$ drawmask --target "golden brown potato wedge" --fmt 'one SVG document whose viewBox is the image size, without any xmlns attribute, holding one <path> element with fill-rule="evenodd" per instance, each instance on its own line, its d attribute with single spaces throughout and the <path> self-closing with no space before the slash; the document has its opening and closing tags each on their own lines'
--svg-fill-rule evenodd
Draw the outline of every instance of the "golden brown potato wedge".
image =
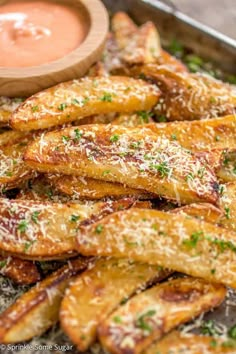
<svg viewBox="0 0 236 354">
<path fill-rule="evenodd" d="M 204 221 L 216 224 L 220 222 L 220 220 L 224 214 L 221 209 L 211 204 L 207 203 L 196 203 L 192 204 L 189 204 L 189 205 L 174 209 L 170 211 L 172 213 L 183 214 L 192 216 Z"/>
<path fill-rule="evenodd" d="M 197 74 L 182 73 L 176 72 L 171 68 L 167 66 L 159 66 L 155 64 L 150 64 L 142 67 L 141 75 L 155 82 L 162 92 L 162 96 L 155 108 L 157 114 L 163 116 L 168 120 L 196 120 L 216 117 L 229 114 L 234 114 L 236 103 L 236 92 L 234 88 L 228 84 L 222 82 L 204 74 L 197 73 Z M 136 75 L 140 76 L 140 68 Z"/>
<path fill-rule="evenodd" d="M 19 259 L 14 257 L 0 256 L 0 274 L 1 274 L 8 277 L 14 282 L 18 284 L 25 284 L 23 285 L 33 284 L 39 281 L 41 277 L 36 265 L 32 262 L 25 260 Z"/>
<path fill-rule="evenodd" d="M 16 131 L 10 130 L 9 130 L 0 134 L 0 146 L 6 145 L 10 145 L 14 143 L 17 143 L 21 141 L 24 141 L 25 138 L 33 136 L 31 134 L 23 132 Z"/>
<path fill-rule="evenodd" d="M 228 150 L 230 151 L 225 151 L 225 152 L 222 156 L 221 163 L 219 167 L 217 168 L 216 173 L 217 177 L 224 183 L 229 182 L 236 182 L 236 150 Z"/>
<path fill-rule="evenodd" d="M 48 133 L 30 145 L 25 154 L 25 160 L 31 168 L 44 172 L 52 172 L 82 176 L 124 184 L 132 188 L 136 188 L 184 203 L 190 203 L 200 201 L 216 203 L 218 196 L 218 184 L 213 172 L 207 166 L 177 143 L 157 136 L 145 127 L 131 128 L 109 125 L 90 125 L 79 127 L 68 128 L 60 131 Z"/>
<path fill-rule="evenodd" d="M 54 324 L 58 321 L 60 304 L 65 290 L 75 275 L 84 270 L 88 267 L 89 259 L 78 259 L 72 261 L 52 274 L 44 280 L 18 298 L 15 303 L 14 303 L 0 315 L 0 343 L 16 343 L 28 340 L 43 333 Z"/>
<path fill-rule="evenodd" d="M 221 304 L 225 297 L 226 293 L 226 289 L 224 286 L 211 284 L 199 279 L 186 277 L 172 280 L 158 285 L 139 294 L 130 299 L 127 303 L 121 306 L 99 325 L 98 331 L 99 335 L 99 339 L 103 347 L 110 353 L 120 354 L 124 353 L 137 354 L 143 352 L 153 341 L 161 338 L 162 336 L 181 324 L 189 321 L 201 314 Z"/>
<path fill-rule="evenodd" d="M 235 182 L 231 182 L 224 185 L 222 185 L 222 194 L 219 201 L 219 205 L 222 211 L 223 215 L 221 219 L 220 220 L 219 224 L 224 227 L 236 231 L 236 184 Z"/>
<path fill-rule="evenodd" d="M 32 141 L 32 137 L 27 136 L 19 141 L 8 143 L 8 145 L 4 145 L 0 146 L 0 191 L 2 191 L 16 187 L 17 187 L 23 182 L 37 175 L 33 170 L 29 166 L 24 163 L 23 159 L 23 155 L 26 150 L 28 143 Z"/>
<path fill-rule="evenodd" d="M 131 18 L 124 12 L 118 12 L 112 17 L 111 24 L 111 28 L 114 34 L 115 39 L 119 49 L 120 50 L 124 49 L 128 44 L 129 42 L 131 37 L 137 32 L 138 28 Z"/>
<path fill-rule="evenodd" d="M 146 125 L 145 128 L 149 127 L 154 133 L 161 137 L 165 137 L 173 141 L 177 141 L 182 146 L 193 151 L 208 151 L 230 149 L 236 147 L 236 115 L 230 115 L 223 117 L 215 118 L 197 121 L 186 121 L 162 123 Z"/>
<path fill-rule="evenodd" d="M 159 65 L 164 65 L 169 67 L 170 69 L 170 70 L 178 72 L 188 72 L 188 70 L 186 66 L 179 60 L 175 57 L 170 54 L 164 50 L 162 48 L 160 55 L 157 57 L 156 62 Z M 139 71 L 142 72 L 142 70 Z"/>
<path fill-rule="evenodd" d="M 144 24 L 140 27 L 138 29 L 134 34 L 129 40 L 123 50 L 120 54 L 122 60 L 129 65 L 142 64 L 152 63 L 156 61 L 157 57 L 161 54 L 161 49 L 160 38 L 156 28 L 154 24 L 150 21 Z"/>
<path fill-rule="evenodd" d="M 144 190 L 143 192 L 139 189 L 134 189 L 126 187 L 121 184 L 97 180 L 90 178 L 86 178 L 75 176 L 70 176 L 62 175 L 58 177 L 57 175 L 50 175 L 49 178 L 52 183 L 56 189 L 65 194 L 79 199 L 86 199 L 93 200 L 107 198 L 117 199 L 124 197 L 134 197 L 140 199 L 149 199 L 154 197 L 154 195 L 146 193 Z"/>
<path fill-rule="evenodd" d="M 80 229 L 77 239 L 77 246 L 78 252 L 84 255 L 105 256 L 110 256 L 117 258 L 128 257 L 133 260 L 166 267 L 193 276 L 199 277 L 213 282 L 220 283 L 236 288 L 236 233 L 189 216 L 169 213 L 153 210 L 137 209 L 133 208 L 130 210 L 116 213 L 107 217 L 87 228 Z"/>
<path fill-rule="evenodd" d="M 208 336 L 204 336 L 193 334 L 184 335 L 177 331 L 173 331 L 162 339 L 145 350 L 143 354 L 207 354 L 224 354 L 222 353 L 236 354 L 236 350 L 232 342 L 228 341 L 228 342 L 220 338 L 212 337 Z"/>
<path fill-rule="evenodd" d="M 25 131 L 41 129 L 56 126 L 96 114 L 115 112 L 122 112 L 126 113 L 138 110 L 149 110 L 156 104 L 160 95 L 160 91 L 156 86 L 149 84 L 142 80 L 137 80 L 126 77 L 114 77 L 104 77 L 84 78 L 60 84 L 40 92 L 32 96 L 23 103 L 13 114 L 11 120 L 11 126 L 17 130 Z"/>
<path fill-rule="evenodd" d="M 155 266 L 151 266 L 144 264 L 131 262 L 126 259 L 119 260 L 113 259 L 101 259 L 96 261 L 95 265 L 92 269 L 88 270 L 78 277 L 69 288 L 62 302 L 60 313 L 60 320 L 62 327 L 65 332 L 76 345 L 79 350 L 84 351 L 88 349 L 91 344 L 95 341 L 97 328 L 98 324 L 108 316 L 120 303 L 125 301 L 138 290 L 143 289 L 155 281 L 161 280 L 171 273 L 167 271 L 159 269 Z"/>
<path fill-rule="evenodd" d="M 65 204 L 57 203 L 40 202 L 23 200 L 16 200 L 0 199 L 0 250 L 19 257 L 29 259 L 48 259 L 67 258 L 72 256 L 76 251 L 76 237 L 78 229 L 81 225 L 88 225 L 108 214 L 121 209 L 131 207 L 135 200 L 127 198 L 119 201 L 110 201 L 91 204 L 85 204 L 69 203 Z"/>
</svg>

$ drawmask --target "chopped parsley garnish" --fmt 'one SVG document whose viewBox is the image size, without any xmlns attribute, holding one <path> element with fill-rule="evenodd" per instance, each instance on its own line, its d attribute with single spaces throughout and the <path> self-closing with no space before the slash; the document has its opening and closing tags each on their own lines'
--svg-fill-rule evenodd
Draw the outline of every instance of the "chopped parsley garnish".
<svg viewBox="0 0 236 354">
<path fill-rule="evenodd" d="M 163 116 L 158 116 L 157 119 L 158 122 L 167 122 L 167 118 L 166 117 L 162 115 Z"/>
<path fill-rule="evenodd" d="M 236 338 L 236 325 L 235 325 L 231 327 L 228 332 L 228 335 L 230 338 L 235 340 Z"/>
<path fill-rule="evenodd" d="M 216 135 L 215 137 L 215 141 L 220 141 L 220 136 Z"/>
<path fill-rule="evenodd" d="M 73 222 L 77 222 L 80 218 L 80 216 L 73 214 L 70 216 L 70 221 Z"/>
<path fill-rule="evenodd" d="M 84 105 L 89 102 L 90 98 L 89 100 L 89 97 L 84 97 L 86 98 L 82 99 L 82 104 Z"/>
<path fill-rule="evenodd" d="M 115 134 L 111 136 L 110 139 L 111 142 L 117 142 L 119 139 L 119 135 Z"/>
<path fill-rule="evenodd" d="M 29 241 L 24 244 L 24 253 L 26 253 L 29 249 L 36 241 L 37 240 L 31 240 L 33 241 Z"/>
<path fill-rule="evenodd" d="M 113 318 L 113 322 L 117 323 L 119 323 L 117 324 L 122 323 L 122 318 L 120 316 L 116 316 L 114 317 Z"/>
<path fill-rule="evenodd" d="M 39 211 L 35 211 L 35 213 L 34 211 L 31 217 L 32 221 L 37 224 L 38 222 L 38 217 L 40 213 Z"/>
<path fill-rule="evenodd" d="M 23 233 L 24 231 L 25 233 L 28 227 L 27 221 L 25 220 L 21 220 L 23 221 L 20 221 L 17 227 L 18 230 Z"/>
<path fill-rule="evenodd" d="M 74 130 L 75 136 L 74 140 L 79 141 L 81 139 L 82 135 L 81 131 L 78 129 L 76 129 Z"/>
<path fill-rule="evenodd" d="M 191 234 L 190 239 L 187 239 L 183 241 L 183 243 L 186 247 L 187 246 L 191 248 L 195 248 L 196 247 L 199 240 L 202 239 L 203 233 L 202 231 L 198 231 L 196 232 Z"/>
<path fill-rule="evenodd" d="M 151 169 L 155 169 L 159 173 L 161 177 L 168 176 L 169 172 L 170 172 L 170 168 L 168 167 L 166 162 L 162 162 L 158 164 L 151 164 L 150 167 Z"/>
<path fill-rule="evenodd" d="M 138 117 L 139 116 L 141 123 L 148 123 L 150 122 L 151 114 L 150 112 L 144 111 L 141 111 L 137 112 Z"/>
<path fill-rule="evenodd" d="M 65 144 L 71 139 L 67 136 L 63 135 L 62 138 L 63 143 Z"/>
<path fill-rule="evenodd" d="M 110 170 L 106 170 L 102 172 L 102 176 L 105 176 L 109 174 L 110 172 Z"/>
<path fill-rule="evenodd" d="M 226 219 L 230 219 L 230 208 L 229 207 L 225 207 L 224 209 L 225 211 L 225 215 Z"/>
<path fill-rule="evenodd" d="M 206 320 L 208 321 L 204 321 L 201 327 L 201 333 L 205 335 L 210 335 L 212 336 L 219 335 L 219 332 L 216 330 L 214 321 L 212 320 Z"/>
<path fill-rule="evenodd" d="M 184 51 L 184 49 L 182 43 L 180 43 L 177 39 L 173 39 L 170 44 L 169 43 L 168 49 L 170 52 L 172 54 L 176 56 L 181 57 L 183 55 Z"/>
<path fill-rule="evenodd" d="M 106 102 L 112 102 L 112 95 L 109 93 L 104 92 L 103 96 L 100 98 L 101 101 Z"/>
<path fill-rule="evenodd" d="M 36 106 L 32 106 L 31 108 L 32 112 L 37 112 L 39 110 L 39 106 L 37 104 Z"/>
<path fill-rule="evenodd" d="M 150 310 L 145 313 L 139 316 L 136 321 L 136 326 L 141 329 L 150 333 L 153 330 L 151 326 L 147 321 L 148 318 L 153 316 L 157 313 L 156 312 L 155 310 Z"/>
<path fill-rule="evenodd" d="M 60 111 L 64 111 L 67 107 L 67 104 L 65 103 L 61 103 L 58 107 L 58 108 Z"/>
<path fill-rule="evenodd" d="M 97 225 L 95 229 L 95 231 L 98 235 L 99 234 L 103 231 L 103 225 Z"/>
<path fill-rule="evenodd" d="M 171 137 L 172 140 L 177 140 L 177 136 L 174 134 L 172 134 Z"/>
<path fill-rule="evenodd" d="M 4 174 L 8 177 L 12 177 L 13 173 L 9 171 Z"/>
<path fill-rule="evenodd" d="M 0 262 L 0 269 L 4 268 L 6 266 L 7 262 L 7 260 L 4 260 Z"/>
<path fill-rule="evenodd" d="M 71 100 L 71 101 L 72 104 L 76 105 L 80 105 L 80 101 L 78 99 L 74 98 Z"/>
</svg>

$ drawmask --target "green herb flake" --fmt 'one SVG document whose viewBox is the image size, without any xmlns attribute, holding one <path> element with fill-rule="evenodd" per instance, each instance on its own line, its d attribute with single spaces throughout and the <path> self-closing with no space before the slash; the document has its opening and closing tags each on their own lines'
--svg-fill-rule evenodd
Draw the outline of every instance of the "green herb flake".
<svg viewBox="0 0 236 354">
<path fill-rule="evenodd" d="M 74 140 L 79 141 L 80 140 L 82 136 L 82 132 L 78 129 L 76 129 L 74 130 L 75 136 Z"/>
<path fill-rule="evenodd" d="M 7 264 L 7 260 L 4 260 L 0 262 L 0 269 L 4 268 Z"/>
<path fill-rule="evenodd" d="M 34 114 L 36 112 L 39 111 L 39 107 L 37 104 L 36 106 L 32 106 L 31 109 Z"/>
<path fill-rule="evenodd" d="M 168 47 L 168 49 L 170 52 L 172 54 L 179 57 L 183 55 L 184 51 L 184 47 L 183 46 L 178 40 L 174 38 L 171 42 Z"/>
<path fill-rule="evenodd" d="M 216 330 L 214 321 L 212 320 L 206 320 L 208 321 L 204 321 L 201 327 L 201 332 L 202 334 L 207 335 L 214 336 L 219 335 L 218 331 Z"/>
<path fill-rule="evenodd" d="M 67 104 L 66 103 L 62 103 L 58 106 L 58 110 L 63 111 L 67 108 Z"/>
<path fill-rule="evenodd" d="M 80 216 L 73 214 L 70 216 L 70 221 L 73 222 L 77 222 L 80 218 Z"/>
<path fill-rule="evenodd" d="M 31 219 L 36 225 L 38 222 L 38 217 L 40 213 L 40 211 L 36 211 L 32 213 L 34 214 L 31 215 Z"/>
<path fill-rule="evenodd" d="M 23 221 L 20 221 L 17 227 L 17 231 L 18 230 L 23 233 L 26 232 L 26 231 L 28 227 L 27 221 L 25 220 L 21 220 Z"/>
<path fill-rule="evenodd" d="M 102 176 L 104 176 L 108 175 L 111 171 L 110 170 L 106 170 L 102 172 Z"/>
<path fill-rule="evenodd" d="M 114 316 L 113 318 L 113 322 L 117 323 L 118 324 L 122 323 L 122 318 L 119 316 Z"/>
<path fill-rule="evenodd" d="M 161 177 L 163 177 L 168 176 L 168 175 L 170 171 L 169 167 L 168 167 L 166 162 L 162 162 L 158 164 L 150 164 L 150 168 L 153 169 L 154 169 L 158 172 Z"/>
<path fill-rule="evenodd" d="M 119 139 L 119 135 L 115 134 L 111 136 L 110 139 L 111 142 L 117 142 Z"/>
<path fill-rule="evenodd" d="M 30 246 L 31 248 L 32 246 L 36 241 L 37 240 L 33 240 L 31 241 L 25 242 L 24 247 L 24 253 L 25 253 L 29 250 Z"/>
<path fill-rule="evenodd" d="M 174 134 L 172 134 L 171 137 L 172 140 L 177 140 L 177 136 Z"/>
<path fill-rule="evenodd" d="M 101 234 L 102 232 L 104 227 L 102 227 L 104 226 L 100 224 L 96 226 L 95 231 L 97 234 Z"/>
<path fill-rule="evenodd" d="M 225 211 L 225 215 L 226 219 L 230 219 L 230 208 L 229 207 L 225 207 L 224 209 Z"/>
<path fill-rule="evenodd" d="M 220 136 L 216 135 L 215 137 L 215 141 L 220 141 Z"/>
<path fill-rule="evenodd" d="M 150 310 L 145 313 L 139 316 L 136 321 L 136 326 L 144 331 L 148 331 L 146 332 L 151 333 L 153 329 L 152 328 L 150 324 L 147 321 L 148 318 L 153 316 L 157 313 L 156 312 L 155 310 Z"/>
<path fill-rule="evenodd" d="M 234 325 L 229 329 L 228 334 L 228 336 L 232 339 L 236 340 L 236 325 Z"/>
<path fill-rule="evenodd" d="M 200 240 L 202 239 L 203 233 L 202 231 L 198 231 L 196 232 L 191 234 L 190 238 L 188 239 L 183 240 L 182 244 L 190 248 L 196 248 L 197 245 Z"/>
<path fill-rule="evenodd" d="M 167 122 L 167 118 L 165 116 L 161 115 L 162 116 L 158 116 L 157 119 L 158 122 Z"/>
<path fill-rule="evenodd" d="M 86 105 L 89 101 L 90 100 L 89 97 L 84 97 L 86 98 L 82 99 L 82 105 Z"/>
<path fill-rule="evenodd" d="M 71 139 L 67 136 L 63 135 L 62 138 L 63 143 L 65 144 Z"/>
<path fill-rule="evenodd" d="M 140 119 L 141 124 L 144 123 L 148 123 L 150 122 L 151 114 L 150 112 L 144 111 L 138 111 L 137 114 Z"/>
<path fill-rule="evenodd" d="M 106 102 L 112 102 L 112 95 L 110 93 L 104 92 L 103 96 L 100 98 L 101 101 Z"/>
</svg>

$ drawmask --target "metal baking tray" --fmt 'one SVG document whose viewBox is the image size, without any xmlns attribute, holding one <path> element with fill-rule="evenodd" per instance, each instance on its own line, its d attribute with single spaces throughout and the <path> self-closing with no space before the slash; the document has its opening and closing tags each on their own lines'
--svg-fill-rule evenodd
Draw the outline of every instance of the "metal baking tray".
<svg viewBox="0 0 236 354">
<path fill-rule="evenodd" d="M 201 57 L 215 63 L 221 70 L 234 74 L 236 73 L 236 41 L 194 20 L 178 11 L 172 6 L 167 5 L 160 1 L 156 0 L 103 0 L 111 15 L 117 11 L 126 11 L 139 25 L 149 20 L 153 21 L 157 27 L 164 45 L 171 41 L 173 37 L 179 40 L 185 46 Z M 71 354 L 77 353 L 77 351 L 58 327 L 55 327 L 40 338 L 35 338 L 30 342 L 12 346 L 5 348 L 0 343 L 0 353 L 5 354 L 13 353 L 32 354 L 47 354 L 52 353 L 50 346 L 54 348 L 54 352 Z M 203 320 L 212 320 L 216 321 L 218 330 L 224 334 L 230 327 L 236 323 L 236 293 L 230 290 L 226 300 L 220 307 L 205 316 Z M 0 276 L 0 306 L 2 309 L 14 301 L 18 294 L 27 289 L 14 286 L 9 280 Z M 91 349 L 90 353 L 97 354 L 102 352 L 100 346 L 96 345 Z"/>
</svg>

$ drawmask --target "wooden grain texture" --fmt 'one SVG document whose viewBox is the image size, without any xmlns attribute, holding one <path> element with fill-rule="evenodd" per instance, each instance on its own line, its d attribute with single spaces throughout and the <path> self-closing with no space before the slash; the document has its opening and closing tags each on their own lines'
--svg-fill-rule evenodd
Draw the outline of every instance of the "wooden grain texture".
<svg viewBox="0 0 236 354">
<path fill-rule="evenodd" d="M 99 58 L 102 52 L 108 29 L 108 17 L 106 9 L 99 0 L 49 0 L 54 2 L 61 3 L 72 6 L 83 14 L 85 21 L 88 25 L 89 30 L 85 40 L 78 48 L 64 57 L 56 61 L 39 66 L 24 68 L 0 68 L 0 95 L 15 97 L 28 96 L 43 89 L 47 88 L 61 82 L 69 80 L 83 76 L 92 64 L 94 64 Z"/>
</svg>

